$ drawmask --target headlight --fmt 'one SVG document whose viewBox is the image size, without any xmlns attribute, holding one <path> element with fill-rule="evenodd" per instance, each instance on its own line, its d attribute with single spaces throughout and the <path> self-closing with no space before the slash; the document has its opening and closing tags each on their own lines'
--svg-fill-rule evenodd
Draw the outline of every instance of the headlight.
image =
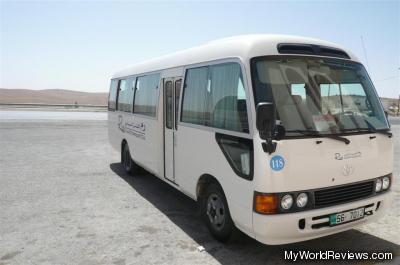
<svg viewBox="0 0 400 265">
<path fill-rule="evenodd" d="M 299 208 L 301 208 L 307 205 L 308 199 L 308 197 L 306 193 L 301 193 L 297 196 L 296 203 Z"/>
<path fill-rule="evenodd" d="M 382 181 L 379 177 L 376 181 L 375 186 L 375 190 L 376 192 L 380 192 L 382 188 Z"/>
<path fill-rule="evenodd" d="M 284 195 L 281 200 L 281 207 L 286 210 L 290 209 L 293 203 L 293 197 L 291 195 L 287 194 L 288 195 Z"/>
<path fill-rule="evenodd" d="M 389 177 L 383 177 L 382 180 L 382 190 L 384 190 L 388 189 L 390 184 L 390 180 Z"/>
</svg>

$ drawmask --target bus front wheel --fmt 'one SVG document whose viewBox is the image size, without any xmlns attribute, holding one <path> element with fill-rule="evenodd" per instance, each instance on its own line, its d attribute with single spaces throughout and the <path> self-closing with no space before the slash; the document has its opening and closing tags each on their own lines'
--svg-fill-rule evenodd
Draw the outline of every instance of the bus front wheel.
<svg viewBox="0 0 400 265">
<path fill-rule="evenodd" d="M 226 242 L 230 240 L 235 232 L 236 228 L 231 218 L 226 198 L 222 190 L 218 184 L 212 183 L 207 187 L 203 196 L 202 195 L 201 207 L 202 217 L 211 233 L 216 239 L 222 242 Z"/>
</svg>

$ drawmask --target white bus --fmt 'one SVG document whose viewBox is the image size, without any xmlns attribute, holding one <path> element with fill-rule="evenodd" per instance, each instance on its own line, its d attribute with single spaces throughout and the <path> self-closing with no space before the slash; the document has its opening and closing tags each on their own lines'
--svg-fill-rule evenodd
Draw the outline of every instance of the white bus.
<svg viewBox="0 0 400 265">
<path fill-rule="evenodd" d="M 204 220 L 213 236 L 226 242 L 237 229 L 265 244 L 282 244 L 306 240 L 344 231 L 373 220 L 384 212 L 390 205 L 390 192 L 393 164 L 393 147 L 389 123 L 373 85 L 364 67 L 352 53 L 333 43 L 301 37 L 269 35 L 252 35 L 227 38 L 145 62 L 118 72 L 112 77 L 108 103 L 109 137 L 111 143 L 121 154 L 121 162 L 128 173 L 134 174 L 139 167 L 143 168 L 198 202 Z"/>
</svg>

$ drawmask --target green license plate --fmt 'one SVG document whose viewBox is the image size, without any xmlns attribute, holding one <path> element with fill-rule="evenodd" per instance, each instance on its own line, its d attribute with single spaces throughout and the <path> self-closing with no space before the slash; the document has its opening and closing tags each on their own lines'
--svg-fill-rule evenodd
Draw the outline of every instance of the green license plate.
<svg viewBox="0 0 400 265">
<path fill-rule="evenodd" d="M 357 208 L 359 209 L 354 209 L 349 211 L 333 214 L 329 216 L 330 227 L 331 226 L 333 226 L 338 225 L 356 220 L 361 219 L 364 217 L 364 208 Z"/>
</svg>

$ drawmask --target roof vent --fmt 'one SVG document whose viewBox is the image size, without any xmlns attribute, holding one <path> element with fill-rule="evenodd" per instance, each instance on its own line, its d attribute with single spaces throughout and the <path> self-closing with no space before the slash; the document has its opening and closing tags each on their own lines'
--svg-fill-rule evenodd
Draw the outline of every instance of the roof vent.
<svg viewBox="0 0 400 265">
<path fill-rule="evenodd" d="M 350 59 L 349 55 L 344 51 L 343 50 L 331 47 L 317 45 L 307 44 L 299 44 L 285 43 L 281 43 L 280 45 L 279 43 L 277 48 L 279 53 L 284 54 L 303 54 L 321 56 L 336 57 L 341 58 Z"/>
</svg>

